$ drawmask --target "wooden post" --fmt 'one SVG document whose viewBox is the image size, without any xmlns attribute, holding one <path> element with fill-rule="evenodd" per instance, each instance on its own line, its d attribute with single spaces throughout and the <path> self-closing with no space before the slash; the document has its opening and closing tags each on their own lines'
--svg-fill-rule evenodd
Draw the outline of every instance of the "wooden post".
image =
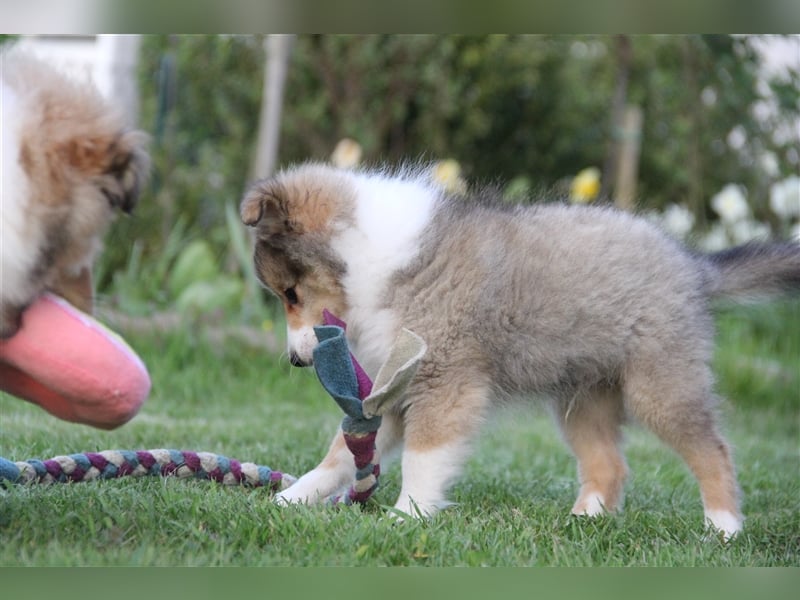
<svg viewBox="0 0 800 600">
<path fill-rule="evenodd" d="M 619 148 L 614 193 L 614 202 L 617 207 L 627 210 L 633 210 L 636 203 L 636 194 L 642 131 L 643 112 L 640 107 L 633 105 L 627 105 L 624 111 L 619 132 Z"/>
<path fill-rule="evenodd" d="M 259 128 L 256 145 L 256 153 L 251 175 L 252 179 L 262 178 L 271 175 L 275 168 L 277 159 L 284 85 L 287 72 L 290 52 L 294 36 L 287 34 L 271 34 L 266 36 L 264 43 L 266 58 L 265 73 L 259 123 Z"/>
<path fill-rule="evenodd" d="M 606 201 L 612 197 L 612 191 L 616 186 L 620 146 L 620 140 L 616 137 L 621 126 L 627 101 L 628 85 L 633 57 L 633 46 L 631 36 L 627 35 L 615 35 L 614 40 L 614 50 L 616 62 L 616 78 L 614 92 L 612 99 L 609 124 L 611 134 L 607 143 L 606 155 L 602 171 L 599 199 Z"/>
</svg>

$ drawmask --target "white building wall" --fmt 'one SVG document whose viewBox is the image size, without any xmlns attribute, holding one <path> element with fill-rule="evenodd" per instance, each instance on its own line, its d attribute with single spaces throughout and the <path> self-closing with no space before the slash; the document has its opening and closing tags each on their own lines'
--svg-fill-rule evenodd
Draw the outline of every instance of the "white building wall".
<svg viewBox="0 0 800 600">
<path fill-rule="evenodd" d="M 78 78 L 93 81 L 102 94 L 114 102 L 122 105 L 130 123 L 133 124 L 137 122 L 139 104 L 136 68 L 141 40 L 141 35 L 110 35 L 78 35 L 57 36 L 53 35 L 27 35 L 19 37 L 16 46 L 30 52 Z"/>
</svg>

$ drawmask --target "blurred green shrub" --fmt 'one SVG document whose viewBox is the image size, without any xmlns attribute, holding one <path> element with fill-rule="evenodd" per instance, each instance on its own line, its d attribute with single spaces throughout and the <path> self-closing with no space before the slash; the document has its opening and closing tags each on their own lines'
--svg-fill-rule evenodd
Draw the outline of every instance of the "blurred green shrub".
<svg viewBox="0 0 800 600">
<path fill-rule="evenodd" d="M 311 159 L 327 160 L 339 140 L 350 137 L 362 146 L 364 164 L 454 158 L 468 183 L 513 184 L 509 195 L 519 202 L 541 190 L 560 189 L 585 167 L 602 166 L 611 139 L 610 110 L 619 63 L 613 36 L 501 35 L 298 35 L 292 51 L 286 85 L 279 157 L 280 165 Z M 236 224 L 235 209 L 248 180 L 253 155 L 264 73 L 263 37 L 259 36 L 145 36 L 140 62 L 141 126 L 152 133 L 153 179 L 134 217 L 116 223 L 101 264 L 100 291 L 113 295 L 124 282 L 130 291 L 137 276 L 138 294 L 159 305 L 177 300 L 167 287 L 168 273 L 187 242 L 202 238 L 216 258 L 221 274 L 242 278 L 245 297 L 260 304 L 263 294 L 252 279 L 245 235 Z M 770 186 L 798 170 L 796 123 L 800 113 L 795 93 L 800 85 L 800 72 L 791 69 L 783 79 L 765 79 L 751 39 L 745 36 L 633 36 L 626 100 L 643 107 L 644 125 L 639 174 L 640 208 L 659 211 L 675 203 L 689 206 L 700 229 L 718 218 L 710 206 L 711 196 L 731 182 L 743 187 L 755 219 L 778 226 L 768 205 Z"/>
</svg>

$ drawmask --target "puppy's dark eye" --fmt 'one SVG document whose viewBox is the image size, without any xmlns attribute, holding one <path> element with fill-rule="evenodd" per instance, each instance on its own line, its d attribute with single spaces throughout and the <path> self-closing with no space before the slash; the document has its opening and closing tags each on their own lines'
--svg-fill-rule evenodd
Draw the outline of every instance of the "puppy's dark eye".
<svg viewBox="0 0 800 600">
<path fill-rule="evenodd" d="M 290 287 L 284 291 L 285 297 L 289 305 L 296 305 L 299 300 L 296 291 L 294 287 Z"/>
</svg>

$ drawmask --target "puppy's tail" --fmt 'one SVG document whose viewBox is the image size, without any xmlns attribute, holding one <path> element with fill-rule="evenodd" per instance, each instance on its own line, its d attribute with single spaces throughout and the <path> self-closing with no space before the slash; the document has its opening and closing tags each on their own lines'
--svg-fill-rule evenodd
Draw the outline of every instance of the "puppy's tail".
<svg viewBox="0 0 800 600">
<path fill-rule="evenodd" d="M 800 293 L 800 244 L 792 242 L 766 243 L 753 242 L 716 253 L 705 256 L 705 262 L 708 268 L 708 294 L 713 299 L 728 299 L 741 302 L 762 301 L 775 296 L 788 293 Z"/>
</svg>

